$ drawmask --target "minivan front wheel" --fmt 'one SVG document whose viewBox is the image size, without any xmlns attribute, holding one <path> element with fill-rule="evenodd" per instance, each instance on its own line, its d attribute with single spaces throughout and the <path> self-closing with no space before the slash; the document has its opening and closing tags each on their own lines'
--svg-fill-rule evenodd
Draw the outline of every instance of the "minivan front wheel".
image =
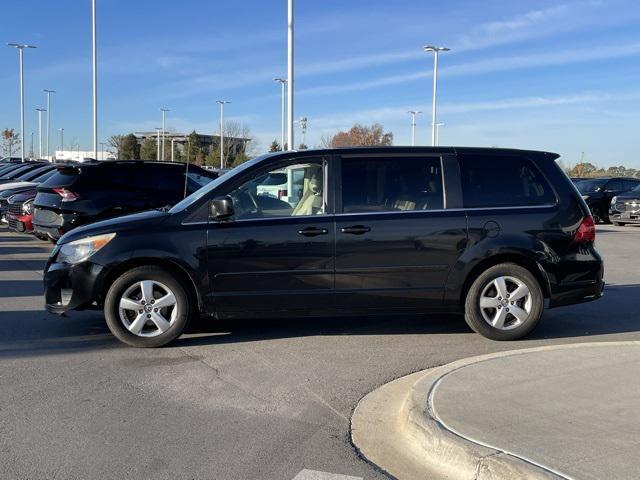
<svg viewBox="0 0 640 480">
<path fill-rule="evenodd" d="M 541 318 L 544 307 L 544 296 L 541 288 L 536 278 L 526 269 L 516 264 L 506 263 L 491 267 L 476 278 L 468 291 L 465 303 L 465 320 L 474 331 L 488 338 L 495 340 L 514 340 L 524 337 L 533 330 Z"/>
<path fill-rule="evenodd" d="M 111 285 L 105 299 L 105 318 L 110 331 L 122 342 L 135 347 L 158 347 L 166 345 L 178 338 L 187 326 L 193 310 L 188 293 L 173 274 L 159 267 L 153 266 L 144 266 L 127 271 Z"/>
</svg>

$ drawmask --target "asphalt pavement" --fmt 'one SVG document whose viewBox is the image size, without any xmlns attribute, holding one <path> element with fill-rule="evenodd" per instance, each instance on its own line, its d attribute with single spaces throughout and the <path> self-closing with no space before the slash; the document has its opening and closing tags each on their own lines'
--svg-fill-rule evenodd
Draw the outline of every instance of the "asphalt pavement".
<svg viewBox="0 0 640 480">
<path fill-rule="evenodd" d="M 605 259 L 606 296 L 597 302 L 547 311 L 541 325 L 529 338 L 516 342 L 492 342 L 471 332 L 459 316 L 397 316 L 323 319 L 251 320 L 227 322 L 201 321 L 172 347 L 143 351 L 124 346 L 110 336 L 100 312 L 75 312 L 63 319 L 43 312 L 41 271 L 51 246 L 26 236 L 0 230 L 0 449 L 0 478 L 273 479 L 312 479 L 387 478 L 384 473 L 360 458 L 350 442 L 349 419 L 358 401 L 376 387 L 410 373 L 479 354 L 565 343 L 640 340 L 637 300 L 640 294 L 640 272 L 637 251 L 640 228 L 598 227 L 597 247 Z"/>
</svg>

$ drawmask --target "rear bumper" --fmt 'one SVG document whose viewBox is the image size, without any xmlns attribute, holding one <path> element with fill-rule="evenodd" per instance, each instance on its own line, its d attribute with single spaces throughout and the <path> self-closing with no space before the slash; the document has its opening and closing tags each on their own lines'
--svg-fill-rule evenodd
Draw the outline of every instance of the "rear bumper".
<svg viewBox="0 0 640 480">
<path fill-rule="evenodd" d="M 63 234 L 76 227 L 80 225 L 79 224 L 77 216 L 73 214 L 57 214 L 49 210 L 48 213 L 47 220 L 43 220 L 41 215 L 37 211 L 33 218 L 33 230 L 48 236 L 55 240 L 59 239 Z"/>
<path fill-rule="evenodd" d="M 48 312 L 60 315 L 69 310 L 78 310 L 90 308 L 96 299 L 95 292 L 104 272 L 104 267 L 88 261 L 75 265 L 69 265 L 50 261 L 47 265 L 44 273 L 45 307 Z"/>
<path fill-rule="evenodd" d="M 588 302 L 601 298 L 604 290 L 604 265 L 602 259 L 592 247 L 582 251 L 571 259 L 565 259 L 556 271 L 562 271 L 563 275 L 554 279 L 550 286 L 550 308 Z"/>
<path fill-rule="evenodd" d="M 602 297 L 605 284 L 604 280 L 592 282 L 582 282 L 574 284 L 566 284 L 556 290 L 550 300 L 549 307 L 551 308 L 589 302 L 596 300 Z"/>
</svg>

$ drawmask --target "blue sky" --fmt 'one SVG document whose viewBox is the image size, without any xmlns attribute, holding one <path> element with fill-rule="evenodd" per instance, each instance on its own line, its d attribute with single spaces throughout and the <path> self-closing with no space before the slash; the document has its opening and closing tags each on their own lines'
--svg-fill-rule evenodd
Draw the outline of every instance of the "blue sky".
<svg viewBox="0 0 640 480">
<path fill-rule="evenodd" d="M 440 144 L 449 145 L 502 146 L 550 150 L 561 153 L 566 164 L 576 163 L 584 151 L 586 160 L 604 166 L 619 164 L 640 168 L 640 3 L 636 0 L 538 1 L 456 0 L 297 0 L 296 77 L 296 115 L 309 117 L 308 145 L 319 145 L 321 137 L 354 124 L 379 122 L 395 134 L 395 144 L 410 143 L 410 118 L 406 110 L 420 109 L 426 113 L 418 117 L 417 143 L 429 143 L 432 57 L 420 49 L 427 42 L 452 48 L 440 58 L 439 95 Z M 99 0 L 100 139 L 104 141 L 111 134 L 152 129 L 160 125 L 160 106 L 170 108 L 167 123 L 169 130 L 211 132 L 218 129 L 218 98 L 229 100 L 226 116 L 247 124 L 255 137 L 254 153 L 263 152 L 280 133 L 279 87 L 271 79 L 286 72 L 286 0 L 204 1 Z M 85 149 L 91 148 L 91 87 L 90 0 L 25 0 L 13 3 L 11 17 L 3 17 L 2 41 L 33 43 L 40 48 L 26 52 L 26 132 L 37 131 L 35 108 L 44 105 L 44 88 L 54 89 L 52 129 L 65 128 L 65 144 L 75 139 Z M 0 50 L 0 127 L 19 127 L 17 52 L 7 47 Z"/>
</svg>

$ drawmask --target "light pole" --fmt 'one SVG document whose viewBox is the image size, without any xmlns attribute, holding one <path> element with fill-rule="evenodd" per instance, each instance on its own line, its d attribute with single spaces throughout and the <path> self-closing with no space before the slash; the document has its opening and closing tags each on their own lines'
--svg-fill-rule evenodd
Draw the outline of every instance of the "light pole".
<svg viewBox="0 0 640 480">
<path fill-rule="evenodd" d="M 440 127 L 445 125 L 445 123 L 436 123 L 436 140 L 435 145 L 438 146 L 439 144 L 439 133 Z"/>
<path fill-rule="evenodd" d="M 64 151 L 64 128 L 61 128 L 59 129 L 60 133 L 60 144 L 61 146 L 60 150 L 63 151 Z"/>
<path fill-rule="evenodd" d="M 104 160 L 104 147 L 106 143 L 104 142 L 100 142 L 101 148 L 101 160 Z"/>
<path fill-rule="evenodd" d="M 18 49 L 19 53 L 19 68 L 20 102 L 20 122 L 21 126 L 20 128 L 21 150 L 21 162 L 25 161 L 24 147 L 25 143 L 24 138 L 24 72 L 24 49 L 29 48 L 37 48 L 34 46 L 25 44 L 9 43 L 8 46 Z"/>
<path fill-rule="evenodd" d="M 294 0 L 288 0 L 288 27 L 287 34 L 288 54 L 287 77 L 288 85 L 287 98 L 288 143 L 288 150 L 293 150 L 294 146 Z"/>
<path fill-rule="evenodd" d="M 306 116 L 302 116 L 299 121 L 301 128 L 301 132 L 302 140 L 301 144 L 305 145 L 306 147 L 306 136 L 308 123 L 308 119 Z"/>
<path fill-rule="evenodd" d="M 50 156 L 50 136 L 51 114 L 51 93 L 57 93 L 53 90 L 45 89 L 42 91 L 46 93 L 47 103 L 47 117 L 46 140 L 46 156 L 50 158 L 48 159 L 52 162 L 52 158 Z"/>
<path fill-rule="evenodd" d="M 38 113 L 38 125 L 39 147 L 39 159 L 43 159 L 43 151 L 42 130 L 42 112 L 46 112 L 46 109 L 40 108 L 35 108 Z"/>
<path fill-rule="evenodd" d="M 93 76 L 92 80 L 93 94 L 93 140 L 94 158 L 97 158 L 98 140 L 98 117 L 97 68 L 97 42 L 96 19 L 97 15 L 96 8 L 96 0 L 92 0 L 92 58 Z"/>
<path fill-rule="evenodd" d="M 409 115 L 410 113 L 412 118 L 411 128 L 412 126 L 411 133 L 411 145 L 415 147 L 415 139 L 416 121 L 416 117 L 417 115 L 422 113 L 422 111 L 408 111 Z"/>
<path fill-rule="evenodd" d="M 169 110 L 165 108 L 161 108 L 160 110 L 162 113 L 162 133 L 161 158 L 163 162 L 165 159 L 165 143 L 166 121 L 166 114 Z"/>
<path fill-rule="evenodd" d="M 428 45 L 423 48 L 427 52 L 433 52 L 434 54 L 433 84 L 432 117 L 432 146 L 436 146 L 436 110 L 437 88 L 437 73 L 439 52 L 443 52 L 450 51 L 450 49 L 446 47 L 437 47 L 432 45 Z"/>
<path fill-rule="evenodd" d="M 284 150 L 286 131 L 286 88 L 287 80 L 282 78 L 274 78 L 273 80 L 280 83 L 281 87 L 281 149 Z"/>
<path fill-rule="evenodd" d="M 33 151 L 34 145 L 34 133 L 35 132 L 31 131 L 31 139 L 29 155 L 30 158 L 33 158 L 34 154 L 34 149 Z"/>
<path fill-rule="evenodd" d="M 229 101 L 217 100 L 217 102 L 220 106 L 220 143 L 221 169 L 224 169 L 224 105 L 230 103 Z"/>
<path fill-rule="evenodd" d="M 160 160 L 161 149 L 161 145 L 160 134 L 162 130 L 162 128 L 160 127 L 156 127 L 157 137 L 157 160 Z"/>
<path fill-rule="evenodd" d="M 171 162 L 174 162 L 174 147 L 175 137 L 172 137 L 171 140 Z"/>
</svg>

